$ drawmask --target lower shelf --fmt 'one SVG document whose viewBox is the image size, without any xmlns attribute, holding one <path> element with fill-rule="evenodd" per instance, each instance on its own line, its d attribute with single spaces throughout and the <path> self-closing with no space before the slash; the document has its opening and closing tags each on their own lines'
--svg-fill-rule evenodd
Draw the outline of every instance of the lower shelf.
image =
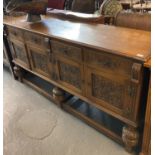
<svg viewBox="0 0 155 155">
<path fill-rule="evenodd" d="M 57 101 L 53 99 L 52 91 L 55 86 L 48 82 L 33 74 L 29 72 L 25 71 L 24 74 L 23 78 L 23 82 L 31 87 L 41 94 L 43 95 L 50 100 L 55 103 L 57 103 Z M 73 96 L 69 94 L 70 93 L 65 92 L 65 98 L 64 102 L 70 98 L 71 97 Z"/>
<path fill-rule="evenodd" d="M 122 128 L 125 124 L 117 119 L 107 114 L 91 105 L 81 100 L 76 97 L 72 97 L 71 99 L 63 104 L 63 109 L 64 109 L 74 115 L 78 117 L 84 121 L 89 125 L 92 126 L 99 131 L 103 133 L 112 139 L 121 144 L 123 144 L 123 142 L 121 137 L 122 133 Z"/>
</svg>

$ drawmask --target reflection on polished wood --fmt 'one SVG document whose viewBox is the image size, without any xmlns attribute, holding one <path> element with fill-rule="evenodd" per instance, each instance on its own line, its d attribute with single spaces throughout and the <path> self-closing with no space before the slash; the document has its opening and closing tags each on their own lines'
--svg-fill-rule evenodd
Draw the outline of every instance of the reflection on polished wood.
<svg viewBox="0 0 155 155">
<path fill-rule="evenodd" d="M 16 28 L 20 28 L 33 32 L 47 36 L 55 38 L 60 38 L 67 41 L 88 47 L 89 47 L 105 51 L 110 53 L 114 53 L 120 55 L 126 56 L 132 58 L 138 59 L 144 61 L 150 57 L 150 32 L 130 29 L 123 28 L 119 27 L 102 25 L 103 24 L 92 24 L 76 23 L 52 18 L 49 16 L 44 16 L 44 17 L 41 22 L 35 23 L 27 23 L 25 20 L 25 16 L 21 17 L 5 17 L 4 20 L 4 24 L 5 24 L 16 27 Z"/>
</svg>

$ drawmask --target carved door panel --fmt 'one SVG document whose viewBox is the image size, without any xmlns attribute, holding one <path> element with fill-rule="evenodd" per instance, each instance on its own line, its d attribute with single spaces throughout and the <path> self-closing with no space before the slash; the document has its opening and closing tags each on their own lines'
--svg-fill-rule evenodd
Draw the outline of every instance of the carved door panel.
<svg viewBox="0 0 155 155">
<path fill-rule="evenodd" d="M 134 83 L 129 77 L 120 75 L 113 74 L 88 67 L 86 70 L 87 74 L 87 79 L 85 80 L 87 85 L 86 94 L 89 99 L 103 107 L 128 118 L 133 120 L 136 119 L 136 112 L 137 108 L 136 108 L 138 105 L 136 97 L 138 96 L 137 93 L 139 93 L 139 85 Z"/>
<path fill-rule="evenodd" d="M 12 53 L 13 58 L 14 62 L 18 64 L 19 65 L 23 66 L 27 68 L 30 68 L 30 66 L 28 54 L 24 43 L 19 41 L 14 40 L 10 40 L 9 42 L 11 51 Z"/>
<path fill-rule="evenodd" d="M 49 77 L 50 75 L 50 71 L 49 73 L 50 68 L 49 63 L 51 57 L 51 53 L 50 49 L 43 49 L 36 47 L 33 45 L 28 44 L 27 47 L 30 58 L 31 66 L 32 70 L 38 73 L 43 75 L 44 76 Z"/>
<path fill-rule="evenodd" d="M 83 80 L 83 65 L 81 64 L 68 59 L 64 59 L 63 57 L 57 56 L 56 59 L 57 73 L 58 77 L 57 81 L 66 87 L 76 92 L 81 93 L 82 93 L 84 89 Z"/>
</svg>

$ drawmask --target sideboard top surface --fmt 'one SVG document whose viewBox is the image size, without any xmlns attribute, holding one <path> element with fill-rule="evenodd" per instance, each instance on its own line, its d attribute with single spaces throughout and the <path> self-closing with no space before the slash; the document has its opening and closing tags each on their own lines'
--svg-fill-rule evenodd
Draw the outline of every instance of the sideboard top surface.
<svg viewBox="0 0 155 155">
<path fill-rule="evenodd" d="M 52 16 L 45 15 L 47 16 L 42 16 L 42 20 L 40 22 L 34 23 L 29 23 L 25 21 L 25 16 L 15 17 L 6 17 L 5 15 L 3 22 L 4 24 L 23 29 L 36 33 L 70 42 L 78 44 L 83 46 L 92 48 L 106 52 L 112 53 L 123 56 L 139 60 L 143 62 L 147 61 L 150 57 L 151 47 L 151 33 L 147 31 L 125 28 L 113 26 L 108 26 L 101 24 L 90 24 L 74 22 L 69 21 L 51 17 Z"/>
</svg>

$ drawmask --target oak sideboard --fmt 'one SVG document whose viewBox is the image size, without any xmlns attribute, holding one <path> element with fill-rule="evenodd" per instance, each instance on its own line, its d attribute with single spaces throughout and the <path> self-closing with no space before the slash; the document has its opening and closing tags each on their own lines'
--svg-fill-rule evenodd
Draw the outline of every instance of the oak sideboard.
<svg viewBox="0 0 155 155">
<path fill-rule="evenodd" d="M 150 32 L 139 30 L 92 23 L 92 24 L 73 22 L 56 18 L 47 15 L 42 17 L 42 21 L 35 23 L 29 23 L 25 21 L 25 16 L 15 17 L 4 17 L 4 25 L 6 29 L 9 45 L 13 59 L 14 67 L 14 72 L 17 78 L 22 82 L 27 82 L 32 86 L 24 76 L 29 73 L 51 84 L 51 92 L 47 94 L 41 89 L 34 86 L 40 92 L 48 97 L 59 106 L 84 120 L 86 122 L 113 139 L 124 145 L 127 150 L 130 151 L 138 145 L 140 137 L 139 129 L 144 118 L 142 115 L 145 97 L 144 89 L 147 82 L 147 74 L 145 71 L 144 63 L 149 60 L 151 55 L 150 52 L 151 49 Z M 77 110 L 82 104 L 82 102 L 87 105 L 83 106 L 89 110 L 92 106 L 97 111 L 95 116 L 102 112 L 106 113 L 101 117 L 101 124 L 96 121 L 100 118 L 97 116 L 95 121 L 88 117 L 92 114 L 83 115 L 83 111 Z M 107 116 L 114 119 L 114 123 L 110 126 L 115 130 L 111 131 L 102 121 Z M 121 124 L 118 135 L 115 131 L 118 128 L 117 121 Z M 72 102 L 76 105 L 70 103 Z"/>
</svg>

